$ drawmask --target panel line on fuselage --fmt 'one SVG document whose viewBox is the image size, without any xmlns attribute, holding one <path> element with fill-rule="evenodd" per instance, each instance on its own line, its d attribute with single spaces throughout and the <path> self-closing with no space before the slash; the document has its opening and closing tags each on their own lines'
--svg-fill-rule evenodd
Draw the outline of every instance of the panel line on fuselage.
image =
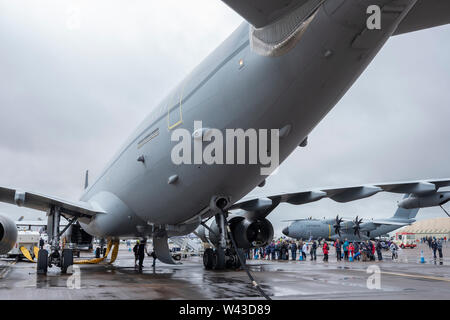
<svg viewBox="0 0 450 320">
<path fill-rule="evenodd" d="M 142 147 L 150 141 L 157 137 L 159 134 L 159 128 L 156 128 L 156 129 L 142 139 L 138 144 L 138 149 L 142 148 Z"/>
</svg>

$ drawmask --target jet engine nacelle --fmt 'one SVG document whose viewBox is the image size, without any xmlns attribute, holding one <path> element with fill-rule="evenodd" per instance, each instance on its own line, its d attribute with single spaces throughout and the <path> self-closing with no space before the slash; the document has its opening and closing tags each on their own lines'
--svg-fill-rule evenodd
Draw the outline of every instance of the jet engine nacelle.
<svg viewBox="0 0 450 320">
<path fill-rule="evenodd" d="M 0 254 L 7 254 L 14 246 L 17 240 L 18 231 L 15 222 L 4 216 L 0 215 Z"/>
<path fill-rule="evenodd" d="M 270 221 L 266 219 L 249 219 L 240 217 L 236 217 L 230 221 L 230 228 L 234 238 L 236 242 L 237 247 L 245 249 L 264 246 L 269 244 L 272 240 L 274 235 L 274 230 L 272 225 Z"/>
<path fill-rule="evenodd" d="M 272 225 L 268 219 L 250 219 L 240 216 L 236 216 L 229 218 L 230 229 L 234 239 L 238 248 L 246 249 L 256 247 L 264 246 L 268 244 L 272 241 L 274 234 L 274 230 Z M 217 247 L 220 241 L 219 228 L 214 219 L 208 229 L 202 226 L 199 227 L 196 231 L 197 236 L 204 242 L 210 242 Z"/>
<path fill-rule="evenodd" d="M 438 192 L 431 195 L 425 196 L 411 196 L 399 202 L 398 206 L 405 209 L 411 209 L 431 207 L 442 205 L 450 201 L 450 192 Z"/>
</svg>

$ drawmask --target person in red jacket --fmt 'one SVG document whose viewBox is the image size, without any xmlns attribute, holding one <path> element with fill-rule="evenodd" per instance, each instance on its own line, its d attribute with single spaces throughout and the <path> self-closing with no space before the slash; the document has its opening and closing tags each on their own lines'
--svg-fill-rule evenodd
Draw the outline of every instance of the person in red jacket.
<svg viewBox="0 0 450 320">
<path fill-rule="evenodd" d="M 323 261 L 328 261 L 328 252 L 329 250 L 327 242 L 325 241 L 322 248 L 323 250 L 324 257 Z"/>
<path fill-rule="evenodd" d="M 376 248 L 373 242 L 371 241 L 370 240 L 371 252 L 372 252 L 371 259 L 373 262 L 375 259 L 375 254 Z"/>
<path fill-rule="evenodd" d="M 352 242 L 351 242 L 349 246 L 349 249 L 350 255 L 353 261 L 355 248 L 354 246 Z"/>
</svg>

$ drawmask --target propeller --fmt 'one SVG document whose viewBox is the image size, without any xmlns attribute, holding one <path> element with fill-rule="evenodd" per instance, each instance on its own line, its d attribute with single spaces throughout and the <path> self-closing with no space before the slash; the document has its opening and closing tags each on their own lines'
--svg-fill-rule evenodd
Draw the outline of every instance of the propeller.
<svg viewBox="0 0 450 320">
<path fill-rule="evenodd" d="M 343 219 L 338 217 L 340 216 L 338 214 L 336 217 L 335 224 L 333 225 L 336 235 L 337 233 L 340 237 L 341 235 L 341 224 L 343 221 Z"/>
<path fill-rule="evenodd" d="M 354 234 L 358 236 L 360 238 L 361 238 L 360 231 L 360 226 L 363 220 L 363 218 L 359 219 L 358 220 L 358 216 L 357 215 L 354 221 L 353 220 L 354 226 Z"/>
</svg>

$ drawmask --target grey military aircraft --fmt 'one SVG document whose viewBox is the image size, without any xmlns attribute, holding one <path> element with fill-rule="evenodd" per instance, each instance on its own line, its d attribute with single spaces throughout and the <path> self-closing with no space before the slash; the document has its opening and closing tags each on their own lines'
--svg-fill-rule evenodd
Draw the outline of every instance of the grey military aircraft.
<svg viewBox="0 0 450 320">
<path fill-rule="evenodd" d="M 283 234 L 289 237 L 297 239 L 310 239 L 314 240 L 323 239 L 329 240 L 344 239 L 351 241 L 361 241 L 371 239 L 385 235 L 397 229 L 411 224 L 415 222 L 414 218 L 418 214 L 419 208 L 411 209 L 406 209 L 399 207 L 391 218 L 383 219 L 370 219 L 365 221 L 357 216 L 354 220 L 347 220 L 339 217 L 339 215 L 334 219 L 302 219 L 294 220 L 292 224 L 282 230 Z M 406 194 L 404 198 L 410 197 Z"/>
<path fill-rule="evenodd" d="M 175 164 L 170 157 L 175 144 L 170 138 L 177 128 L 194 131 L 194 121 L 202 121 L 204 127 L 196 130 L 195 138 L 201 140 L 208 128 L 215 128 L 223 132 L 227 129 L 279 129 L 279 163 L 283 162 L 296 148 L 306 146 L 308 135 L 344 95 L 390 38 L 397 35 L 450 23 L 450 0 L 222 0 L 247 20 L 162 100 L 129 138 L 95 181 L 88 186 L 78 201 L 71 200 L 10 187 L 0 187 L 0 201 L 47 212 L 47 228 L 51 245 L 50 253 L 43 249 L 39 253 L 37 271 L 45 274 L 49 266 L 59 266 L 64 272 L 73 262 L 71 249 L 61 249 L 59 224 L 62 218 L 68 219 L 70 225 L 78 221 L 85 231 L 98 238 L 113 239 L 124 237 L 152 237 L 158 259 L 166 263 L 174 263 L 168 245 L 168 237 L 188 234 L 196 230 L 209 238 L 215 249 L 206 250 L 203 261 L 206 268 L 221 269 L 239 264 L 238 249 L 264 244 L 272 239 L 273 226 L 266 217 L 282 202 L 300 205 L 327 197 L 340 202 L 362 199 L 383 191 L 413 194 L 403 201 L 408 208 L 443 204 L 450 199 L 450 193 L 437 192 L 438 188 L 450 185 L 449 179 L 322 189 L 245 198 L 255 187 L 263 185 L 267 176 L 260 173 L 261 164 Z M 7 217 L 0 219 L 0 249 L 6 251 L 14 235 Z M 380 28 L 368 28 L 368 7 L 379 8 Z"/>
</svg>

